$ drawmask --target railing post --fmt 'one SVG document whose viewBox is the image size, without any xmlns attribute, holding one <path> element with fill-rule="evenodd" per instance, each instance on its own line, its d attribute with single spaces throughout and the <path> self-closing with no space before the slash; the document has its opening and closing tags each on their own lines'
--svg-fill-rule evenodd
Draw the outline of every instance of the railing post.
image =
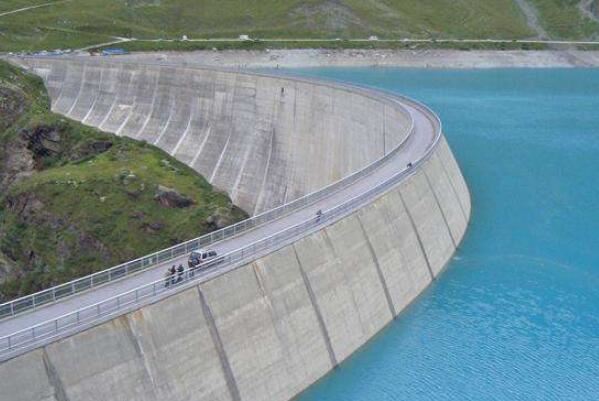
<svg viewBox="0 0 599 401">
<path fill-rule="evenodd" d="M 11 316 L 14 316 L 15 312 L 14 311 L 14 302 L 11 302 L 10 305 L 11 312 Z"/>
<path fill-rule="evenodd" d="M 8 350 L 10 350 L 12 348 L 11 339 L 12 336 L 8 336 L 7 338 L 8 346 Z"/>
<path fill-rule="evenodd" d="M 72 282 L 70 286 L 71 288 L 71 294 L 75 294 L 75 289 L 74 282 Z"/>
</svg>

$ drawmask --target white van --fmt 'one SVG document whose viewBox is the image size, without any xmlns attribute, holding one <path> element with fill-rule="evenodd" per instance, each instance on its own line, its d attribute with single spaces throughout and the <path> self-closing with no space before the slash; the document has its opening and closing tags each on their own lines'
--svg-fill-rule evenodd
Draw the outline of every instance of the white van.
<svg viewBox="0 0 599 401">
<path fill-rule="evenodd" d="M 216 250 L 206 250 L 198 249 L 200 250 L 195 250 L 190 253 L 188 261 L 188 268 L 196 267 L 207 261 L 211 260 L 218 256 Z"/>
</svg>

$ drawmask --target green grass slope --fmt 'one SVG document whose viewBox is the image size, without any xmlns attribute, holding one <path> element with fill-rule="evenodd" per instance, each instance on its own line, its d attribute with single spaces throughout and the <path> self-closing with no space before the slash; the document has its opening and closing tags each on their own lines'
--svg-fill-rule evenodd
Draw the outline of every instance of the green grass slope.
<svg viewBox="0 0 599 401">
<path fill-rule="evenodd" d="M 579 8 L 580 0 L 528 0 L 538 11 L 543 26 L 553 38 L 578 40 L 579 39 L 599 39 L 599 21 L 588 18 L 584 15 Z"/>
<path fill-rule="evenodd" d="M 0 300 L 16 297 L 90 273 L 197 236 L 246 217 L 243 211 L 233 205 L 226 195 L 215 191 L 204 178 L 158 149 L 145 143 L 106 134 L 49 112 L 47 95 L 40 80 L 4 63 L 0 64 L 0 210 Z M 158 186 L 174 189 L 179 204 L 163 200 L 164 189 Z"/>
<path fill-rule="evenodd" d="M 106 41 L 112 36 L 144 38 L 178 38 L 185 34 L 191 37 L 235 37 L 242 33 L 265 38 L 346 38 L 367 37 L 372 34 L 387 38 L 418 37 L 485 38 L 489 37 L 510 39 L 527 37 L 532 35 L 520 10 L 513 0 L 267 0 L 256 1 L 235 0 L 79 0 L 65 2 L 0 18 L 0 51 L 7 51 L 63 48 L 75 48 Z M 10 6 L 2 5 L 5 10 L 43 3 L 43 0 L 10 0 Z"/>
</svg>

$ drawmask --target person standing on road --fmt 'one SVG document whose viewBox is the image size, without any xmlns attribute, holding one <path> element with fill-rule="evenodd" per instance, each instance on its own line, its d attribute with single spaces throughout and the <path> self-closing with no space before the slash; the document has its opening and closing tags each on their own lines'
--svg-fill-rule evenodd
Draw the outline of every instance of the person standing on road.
<svg viewBox="0 0 599 401">
<path fill-rule="evenodd" d="M 183 279 L 184 272 L 184 268 L 183 264 L 180 264 L 177 269 L 178 275 L 177 282 L 181 282 Z"/>
<path fill-rule="evenodd" d="M 170 267 L 171 283 L 174 284 L 176 283 L 176 266 L 174 265 L 172 265 L 171 269 Z"/>
<path fill-rule="evenodd" d="M 166 270 L 165 275 L 165 287 L 168 288 L 170 284 L 172 276 L 171 268 L 170 268 Z"/>
</svg>

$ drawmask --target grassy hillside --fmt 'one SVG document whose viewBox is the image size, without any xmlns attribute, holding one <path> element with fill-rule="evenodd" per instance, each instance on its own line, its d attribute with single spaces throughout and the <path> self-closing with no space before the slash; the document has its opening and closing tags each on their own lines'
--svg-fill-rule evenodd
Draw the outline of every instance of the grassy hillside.
<svg viewBox="0 0 599 401">
<path fill-rule="evenodd" d="M 0 205 L 0 301 L 50 286 L 189 239 L 245 217 L 245 213 L 233 205 L 226 195 L 214 191 L 210 184 L 195 172 L 158 149 L 148 144 L 106 134 L 48 112 L 48 97 L 40 80 L 4 63 L 0 64 Z"/>
<path fill-rule="evenodd" d="M 265 0 L 258 1 L 228 0 L 78 0 L 59 3 L 55 5 L 0 18 L 0 31 L 5 40 L 0 40 L 0 51 L 32 49 L 75 48 L 108 40 L 110 36 L 146 38 L 178 38 L 185 34 L 191 37 L 235 37 L 243 32 L 259 37 L 279 38 L 367 37 L 373 33 L 382 37 L 432 37 L 479 38 L 483 37 L 514 38 L 529 37 L 531 33 L 520 10 L 513 0 Z M 10 6 L 3 2 L 2 7 L 7 10 L 46 2 L 43 0 L 9 0 Z"/>
<path fill-rule="evenodd" d="M 0 51 L 10 51 L 77 48 L 113 40 L 115 36 L 147 39 L 191 37 L 233 38 L 243 33 L 262 38 L 365 38 L 372 34 L 384 38 L 468 38 L 523 39 L 535 36 L 516 0 L 257 0 L 64 0 L 49 6 L 0 17 Z M 524 0 L 535 7 L 540 18 L 539 24 L 555 39 L 594 39 L 599 33 L 599 22 L 580 10 L 580 0 Z M 51 0 L 3 0 L 0 4 L 0 13 L 25 7 L 47 3 Z"/>
<path fill-rule="evenodd" d="M 599 23 L 595 20 L 585 17 L 579 8 L 580 0 L 529 0 L 537 9 L 541 18 L 543 26 L 552 37 L 564 39 L 599 39 Z"/>
</svg>

